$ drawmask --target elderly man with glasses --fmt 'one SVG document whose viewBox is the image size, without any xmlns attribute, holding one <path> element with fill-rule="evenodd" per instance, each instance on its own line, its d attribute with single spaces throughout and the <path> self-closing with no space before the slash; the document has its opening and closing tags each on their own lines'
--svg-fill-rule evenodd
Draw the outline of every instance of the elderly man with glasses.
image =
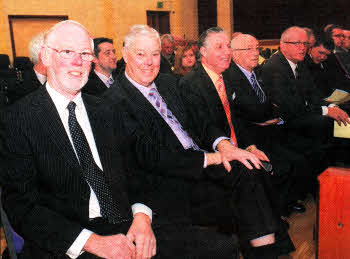
<svg viewBox="0 0 350 259">
<path fill-rule="evenodd" d="M 322 150 L 331 139 L 334 119 L 339 124 L 343 123 L 345 125 L 350 122 L 347 113 L 338 107 L 332 105 L 328 105 L 324 102 L 312 80 L 311 74 L 303 62 L 308 46 L 308 38 L 304 29 L 299 27 L 294 26 L 289 28 L 282 33 L 280 41 L 280 52 L 272 56 L 268 62 L 262 67 L 262 79 L 266 86 L 272 102 L 278 110 L 285 122 L 283 126 L 287 132 L 289 144 L 293 146 L 299 151 L 316 159 L 317 163 L 321 162 L 321 156 L 315 155 Z M 324 166 L 319 169 L 322 170 Z"/>
</svg>

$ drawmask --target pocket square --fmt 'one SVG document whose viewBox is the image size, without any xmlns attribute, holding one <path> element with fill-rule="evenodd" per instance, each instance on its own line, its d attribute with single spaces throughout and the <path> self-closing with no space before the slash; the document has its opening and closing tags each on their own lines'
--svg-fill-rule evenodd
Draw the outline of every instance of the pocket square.
<svg viewBox="0 0 350 259">
<path fill-rule="evenodd" d="M 234 100 L 236 96 L 235 91 L 232 95 L 232 100 Z"/>
</svg>

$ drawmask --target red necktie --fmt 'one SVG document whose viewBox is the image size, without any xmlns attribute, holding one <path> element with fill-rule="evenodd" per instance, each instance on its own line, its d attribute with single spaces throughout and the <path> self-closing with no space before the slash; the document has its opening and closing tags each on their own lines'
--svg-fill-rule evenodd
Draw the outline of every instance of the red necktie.
<svg viewBox="0 0 350 259">
<path fill-rule="evenodd" d="M 230 137 L 236 146 L 238 146 L 238 145 L 235 133 L 234 128 L 232 124 L 231 117 L 230 109 L 226 93 L 225 88 L 224 82 L 221 74 L 217 82 L 217 90 L 222 103 L 224 108 L 228 123 L 230 127 L 231 132 L 231 136 Z"/>
</svg>

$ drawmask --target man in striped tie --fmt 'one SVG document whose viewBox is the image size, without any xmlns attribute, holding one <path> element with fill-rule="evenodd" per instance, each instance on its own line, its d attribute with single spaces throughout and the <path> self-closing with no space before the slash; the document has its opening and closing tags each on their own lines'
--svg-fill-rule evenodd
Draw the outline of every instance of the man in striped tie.
<svg viewBox="0 0 350 259">
<path fill-rule="evenodd" d="M 119 85 L 112 86 L 106 93 L 106 98 L 111 98 L 116 104 L 113 110 L 125 110 L 126 138 L 130 136 L 135 138 L 135 144 L 131 147 L 130 168 L 136 169 L 146 179 L 140 186 L 140 192 L 154 192 L 159 195 L 153 199 L 161 206 L 152 208 L 160 215 L 168 215 L 169 218 L 179 214 L 178 218 L 191 217 L 191 223 L 203 225 L 229 225 L 225 232 L 232 232 L 232 223 L 237 226 L 243 255 L 247 258 L 271 259 L 282 253 L 288 253 L 293 247 L 287 233 L 282 229 L 279 221 L 271 208 L 263 180 L 264 174 L 255 170 L 250 172 L 242 163 L 251 168 L 255 167 L 260 168 L 261 162 L 255 154 L 236 147 L 235 129 L 231 123 L 228 127 L 228 137 L 223 138 L 234 150 L 235 154 L 224 157 L 224 153 L 214 152 L 211 147 L 202 147 L 195 136 L 188 130 L 193 122 L 190 118 L 177 91 L 176 78 L 159 72 L 160 62 L 160 40 L 157 32 L 145 25 L 135 25 L 126 36 L 124 41 L 123 56 L 126 63 L 125 73 L 120 79 Z M 223 39 L 219 38 L 215 43 L 224 49 L 223 59 L 219 53 L 220 66 L 228 68 L 231 56 L 225 34 L 221 32 Z M 192 247 L 189 255 L 202 258 L 207 248 L 205 244 Z M 224 89 L 224 84 L 221 77 L 217 76 L 218 88 Z M 263 159 L 267 159 L 262 152 L 251 146 L 251 151 L 261 155 Z M 227 100 L 218 98 L 221 109 L 228 104 Z M 209 258 L 225 258 L 217 251 L 216 255 Z M 216 244 L 220 240 L 212 238 L 210 244 Z M 197 106 L 200 100 L 193 100 L 192 106 Z M 190 240 L 194 237 L 190 235 L 183 238 Z M 226 241 L 221 246 L 226 250 Z M 222 39 L 226 40 L 225 45 L 221 44 Z M 233 157 L 243 162 L 233 161 Z M 226 121 L 229 116 L 224 115 Z M 205 238 L 202 231 L 201 238 Z M 275 239 L 275 232 L 279 233 Z M 189 209 L 184 211 L 186 205 Z M 284 250 L 280 250 L 282 244 Z M 222 166 L 223 157 L 225 162 Z"/>
</svg>

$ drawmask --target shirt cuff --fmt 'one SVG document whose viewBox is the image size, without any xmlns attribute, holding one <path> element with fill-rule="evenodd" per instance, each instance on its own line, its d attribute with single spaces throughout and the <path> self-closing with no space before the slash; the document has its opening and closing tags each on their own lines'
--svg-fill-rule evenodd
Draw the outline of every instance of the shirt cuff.
<svg viewBox="0 0 350 259">
<path fill-rule="evenodd" d="M 204 154 L 204 163 L 203 168 L 206 168 L 207 166 L 207 161 L 206 152 L 202 153 Z"/>
<path fill-rule="evenodd" d="M 81 255 L 84 251 L 82 251 L 85 244 L 90 237 L 93 232 L 89 231 L 91 230 L 83 229 L 79 235 L 75 240 L 68 250 L 67 249 L 66 255 L 73 259 L 74 259 Z"/>
<path fill-rule="evenodd" d="M 322 106 L 322 115 L 324 116 L 328 115 L 328 107 L 337 107 L 337 105 L 335 104 L 329 104 L 327 108 L 327 106 Z"/>
<path fill-rule="evenodd" d="M 143 204 L 139 203 L 136 203 L 131 206 L 133 215 L 135 215 L 137 213 L 142 213 L 146 214 L 150 219 L 152 223 L 152 210 L 147 206 Z"/>
<path fill-rule="evenodd" d="M 215 140 L 212 147 L 214 148 L 212 149 L 216 152 L 218 152 L 217 148 L 217 144 L 218 145 L 220 141 L 224 140 L 228 140 L 234 145 L 235 145 L 234 143 L 230 138 L 226 137 L 222 136 L 224 137 L 220 137 Z"/>
</svg>

